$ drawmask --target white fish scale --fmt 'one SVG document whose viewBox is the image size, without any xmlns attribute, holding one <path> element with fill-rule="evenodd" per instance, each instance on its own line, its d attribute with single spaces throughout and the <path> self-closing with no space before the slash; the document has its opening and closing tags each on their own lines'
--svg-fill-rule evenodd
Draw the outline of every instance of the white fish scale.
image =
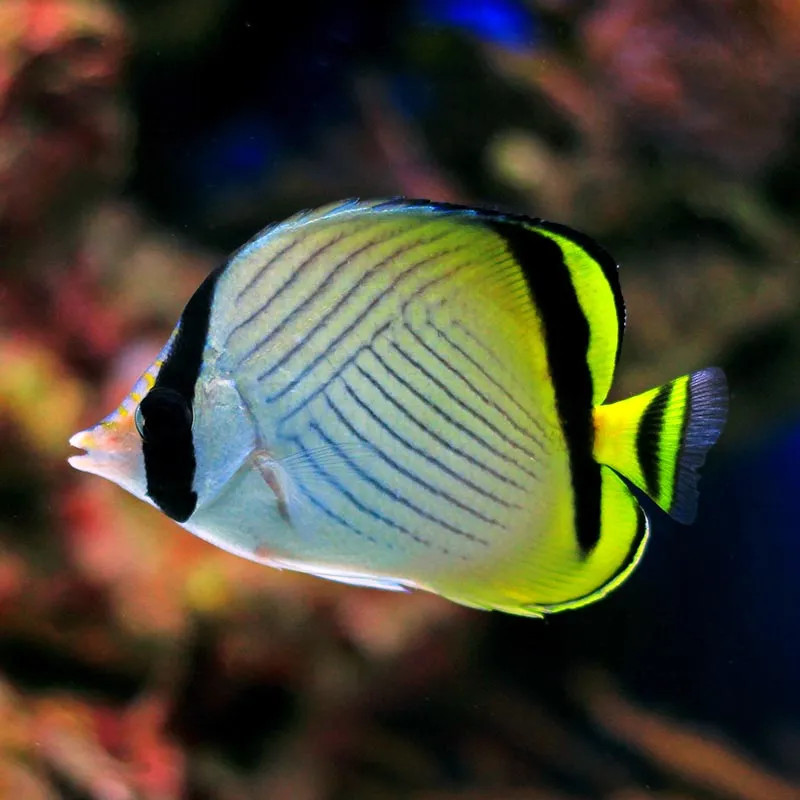
<svg viewBox="0 0 800 800">
<path fill-rule="evenodd" d="M 478 312 L 469 308 L 453 309 L 452 304 L 444 303 L 425 309 L 424 323 L 432 329 L 438 346 L 444 356 L 459 366 L 460 370 L 473 376 L 476 383 L 481 386 L 517 425 L 528 428 L 547 443 L 558 432 L 548 430 L 548 426 L 541 420 L 537 404 L 540 394 L 539 386 L 531 385 L 523 386 L 504 357 L 504 353 L 492 350 L 479 333 L 468 329 L 463 323 L 462 318 L 468 318 Z M 482 329 L 488 329 L 491 325 L 491 317 L 484 311 Z"/>
<path fill-rule="evenodd" d="M 399 376 L 406 385 L 401 387 L 406 398 L 414 400 L 418 416 L 428 428 L 439 431 L 443 436 L 456 442 L 476 460 L 519 486 L 524 486 L 529 478 L 535 477 L 537 466 L 527 454 L 517 451 L 513 437 L 503 438 L 485 422 L 485 415 L 475 413 L 477 398 L 471 398 L 433 357 L 421 350 L 408 330 L 402 328 L 396 331 L 394 338 L 382 337 L 375 343 L 373 350 L 384 371 L 394 376 Z"/>
<path fill-rule="evenodd" d="M 343 436 L 356 437 L 373 456 L 360 465 L 362 469 L 405 500 L 404 510 L 412 506 L 418 507 L 419 512 L 407 517 L 409 523 L 419 526 L 421 517 L 441 531 L 445 537 L 462 535 L 452 529 L 458 529 L 467 540 L 489 538 L 504 526 L 497 512 L 502 509 L 481 508 L 467 493 L 463 484 L 457 483 L 454 477 L 432 464 L 421 448 L 411 449 L 391 434 L 397 423 L 390 418 L 387 423 L 372 411 L 370 390 L 374 391 L 371 386 L 365 387 L 366 396 L 355 398 L 359 387 L 349 390 L 342 380 L 334 385 L 329 395 L 329 403 L 334 405 L 339 426 L 336 433 Z M 413 440 L 404 435 L 403 440 L 413 445 Z M 437 524 L 435 518 L 444 521 Z"/>
<path fill-rule="evenodd" d="M 347 448 L 346 455 L 337 456 L 329 443 L 338 439 L 345 445 L 349 444 L 334 420 L 321 396 L 305 409 L 302 416 L 308 418 L 304 435 L 290 437 L 287 442 L 308 451 L 309 455 L 302 465 L 294 465 L 288 468 L 290 482 L 298 489 L 289 503 L 289 514 L 296 526 L 311 533 L 315 558 L 350 552 L 351 563 L 362 564 L 364 570 L 379 564 L 388 569 L 415 561 L 449 556 L 453 551 L 440 538 L 431 536 L 431 525 L 397 502 L 390 494 L 382 493 L 359 477 L 358 470 L 368 471 L 370 476 L 382 481 L 391 480 L 373 457 L 366 457 Z M 317 423 L 316 418 L 325 416 L 325 423 Z"/>
<path fill-rule="evenodd" d="M 459 519 L 457 514 L 442 515 L 442 501 L 421 491 L 419 485 L 394 469 L 366 446 L 364 455 L 347 449 L 338 461 L 328 456 L 320 468 L 329 476 L 323 479 L 316 477 L 306 488 L 349 523 L 371 534 L 388 549 L 406 551 L 418 558 L 428 557 L 431 552 L 461 554 L 476 542 L 453 533 L 467 521 Z M 311 435 L 304 437 L 302 441 L 329 447 L 331 442 L 352 443 L 352 433 L 331 411 L 326 402 L 320 399 L 313 404 L 312 414 L 317 414 L 324 420 L 314 424 Z M 359 423 L 357 411 L 351 411 L 355 424 Z M 352 535 L 345 530 L 343 537 Z M 463 529 L 471 536 L 468 528 Z"/>
<path fill-rule="evenodd" d="M 407 324 L 402 334 L 408 348 L 415 346 L 417 351 L 421 348 L 427 367 L 472 414 L 478 430 L 491 440 L 511 445 L 522 460 L 527 462 L 531 458 L 541 460 L 543 445 L 541 427 L 531 415 L 526 418 L 519 407 L 512 403 L 508 394 L 492 390 L 486 386 L 486 378 L 473 361 L 466 358 L 463 351 L 454 348 L 435 327 L 427 323 L 421 324 Z"/>
<path fill-rule="evenodd" d="M 523 481 L 516 487 L 507 480 L 501 469 L 494 469 L 487 463 L 482 449 L 475 441 L 460 434 L 458 430 L 426 402 L 425 394 L 416 389 L 404 378 L 405 384 L 386 371 L 387 361 L 380 362 L 376 352 L 366 350 L 342 376 L 348 382 L 363 387 L 361 398 L 374 414 L 385 421 L 397 435 L 440 463 L 442 471 L 461 478 L 461 483 L 487 500 L 507 506 L 522 504 L 527 490 Z"/>
<path fill-rule="evenodd" d="M 223 275 L 224 288 L 219 291 L 219 311 L 213 316 L 220 320 L 234 320 L 233 324 L 221 324 L 213 330 L 221 342 L 221 348 L 230 356 L 230 366 L 238 371 L 247 370 L 259 374 L 270 369 L 292 348 L 307 337 L 309 330 L 321 320 L 340 292 L 340 286 L 356 281 L 359 274 L 358 258 L 339 267 L 335 280 L 330 279 L 333 268 L 339 263 L 325 257 L 325 247 L 340 239 L 334 231 L 323 229 L 309 236 L 303 247 L 293 249 L 290 254 L 278 258 L 255 284 L 239 298 L 238 292 L 248 280 L 257 265 L 236 265 L 237 269 L 230 269 L 230 286 Z M 278 239 L 263 256 L 267 262 L 273 253 L 283 251 Z M 299 275 L 303 277 L 293 282 L 289 280 Z"/>
<path fill-rule="evenodd" d="M 309 247 L 295 248 L 275 261 L 232 308 L 230 298 L 252 281 L 253 271 L 263 269 L 262 263 L 235 263 L 229 272 L 241 273 L 234 278 L 223 276 L 219 294 L 219 308 L 212 321 L 212 335 L 224 352 L 227 368 L 253 387 L 244 393 L 265 398 L 270 403 L 289 391 L 296 399 L 307 388 L 313 392 L 317 376 L 306 382 L 306 374 L 317 371 L 329 377 L 350 360 L 361 346 L 367 346 L 383 326 L 397 319 L 403 304 L 428 284 L 436 283 L 427 275 L 468 268 L 481 253 L 472 253 L 468 263 L 463 252 L 450 252 L 446 235 L 440 237 L 443 244 L 433 253 L 425 251 L 425 243 L 436 236 L 400 235 L 391 226 L 382 232 L 383 241 L 372 230 L 338 240 L 339 234 L 324 227 L 309 236 Z M 277 236 L 263 255 L 265 261 L 285 250 L 286 244 Z M 401 266 L 376 265 L 375 260 L 401 258 Z M 269 308 L 269 323 L 255 313 L 260 305 Z M 304 280 L 290 283 L 298 268 L 302 271 Z M 229 325 L 215 323 L 232 317 L 240 321 Z M 319 250 L 327 256 L 302 261 Z M 332 240 L 337 240 L 336 249 L 324 250 Z M 362 252 L 352 256 L 352 249 Z"/>
</svg>

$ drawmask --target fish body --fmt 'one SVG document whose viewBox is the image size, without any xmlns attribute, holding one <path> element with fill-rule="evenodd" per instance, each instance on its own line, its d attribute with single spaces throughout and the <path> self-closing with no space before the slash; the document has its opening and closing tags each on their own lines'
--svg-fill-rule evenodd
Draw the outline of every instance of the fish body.
<svg viewBox="0 0 800 800">
<path fill-rule="evenodd" d="M 622 476 L 680 521 L 690 522 L 696 511 L 698 469 L 724 425 L 728 394 L 721 370 L 709 368 L 618 403 L 604 405 L 620 351 L 625 315 L 615 261 L 588 237 L 554 223 L 477 209 L 414 200 L 372 202 L 352 201 L 299 215 L 262 232 L 207 278 L 189 302 L 163 351 L 114 413 L 70 441 L 89 452 L 71 459 L 72 466 L 107 477 L 163 511 L 191 532 L 231 552 L 263 563 L 381 589 L 427 589 L 464 604 L 534 616 L 591 603 L 621 583 L 641 558 L 648 536 L 648 519 Z"/>
</svg>

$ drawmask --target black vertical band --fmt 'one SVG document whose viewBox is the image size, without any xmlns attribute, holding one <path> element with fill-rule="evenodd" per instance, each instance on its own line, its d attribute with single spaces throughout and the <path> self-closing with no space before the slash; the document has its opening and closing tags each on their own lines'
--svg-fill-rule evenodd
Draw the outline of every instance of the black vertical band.
<svg viewBox="0 0 800 800">
<path fill-rule="evenodd" d="M 537 227 L 549 231 L 565 238 L 574 243 L 588 254 L 599 266 L 610 288 L 614 301 L 617 319 L 618 333 L 615 366 L 619 358 L 623 339 L 626 318 L 626 311 L 618 274 L 618 265 L 612 256 L 600 245 L 587 235 L 566 226 L 548 221 L 541 220 L 536 222 Z"/>
<path fill-rule="evenodd" d="M 193 488 L 196 465 L 195 453 L 191 424 L 195 387 L 201 368 L 216 284 L 225 266 L 213 271 L 203 282 L 188 302 L 181 316 L 177 334 L 158 374 L 153 389 L 143 401 L 143 411 L 147 406 L 148 397 L 155 403 L 160 389 L 172 390 L 183 399 L 188 410 L 186 421 L 170 430 L 168 435 L 145 436 L 142 443 L 147 483 L 147 493 L 164 513 L 180 522 L 186 521 L 196 508 L 197 495 Z"/>
<path fill-rule="evenodd" d="M 601 475 L 599 466 L 593 457 L 594 432 L 593 421 L 593 383 L 588 358 L 590 335 L 589 324 L 581 306 L 561 249 L 556 242 L 528 227 L 515 223 L 491 222 L 491 227 L 505 239 L 511 253 L 523 269 L 532 299 L 542 325 L 550 374 L 554 389 L 557 410 L 567 448 L 572 482 L 575 529 L 581 551 L 587 556 L 599 541 L 601 518 Z"/>
<path fill-rule="evenodd" d="M 636 444 L 637 456 L 648 494 L 654 498 L 660 498 L 661 489 L 660 460 L 660 445 L 664 422 L 664 416 L 672 393 L 673 383 L 667 383 L 661 388 L 650 402 L 641 418 L 636 438 Z"/>
</svg>

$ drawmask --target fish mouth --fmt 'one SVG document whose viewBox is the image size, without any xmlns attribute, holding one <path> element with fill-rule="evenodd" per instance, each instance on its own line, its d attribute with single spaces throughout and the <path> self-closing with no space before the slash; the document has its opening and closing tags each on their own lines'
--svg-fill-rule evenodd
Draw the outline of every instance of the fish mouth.
<svg viewBox="0 0 800 800">
<path fill-rule="evenodd" d="M 69 445 L 84 452 L 72 455 L 67 459 L 69 464 L 74 468 L 80 471 L 96 474 L 100 465 L 99 453 L 96 451 L 92 452 L 93 448 L 97 444 L 95 436 L 93 436 L 92 429 L 87 429 L 74 434 L 69 440 Z"/>
<path fill-rule="evenodd" d="M 96 426 L 76 433 L 69 440 L 69 445 L 84 452 L 70 456 L 67 460 L 72 467 L 80 471 L 107 477 L 111 475 L 123 472 L 127 454 L 116 436 L 116 431 L 110 426 L 106 427 L 101 423 Z"/>
<path fill-rule="evenodd" d="M 69 440 L 69 445 L 81 451 L 68 457 L 68 462 L 75 470 L 92 474 L 116 484 L 137 497 L 151 503 L 146 491 L 147 479 L 140 437 L 135 426 L 133 414 L 125 415 L 115 412 L 94 425 L 73 435 Z"/>
<path fill-rule="evenodd" d="M 72 436 L 68 442 L 70 446 L 85 452 L 73 455 L 68 458 L 68 463 L 75 468 L 84 471 L 83 467 L 86 461 L 89 457 L 88 448 L 88 431 L 80 431 Z"/>
</svg>

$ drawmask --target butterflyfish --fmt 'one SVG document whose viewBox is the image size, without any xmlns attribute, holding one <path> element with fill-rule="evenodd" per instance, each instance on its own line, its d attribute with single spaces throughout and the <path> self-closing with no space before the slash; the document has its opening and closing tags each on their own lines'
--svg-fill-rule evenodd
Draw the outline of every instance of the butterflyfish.
<svg viewBox="0 0 800 800">
<path fill-rule="evenodd" d="M 696 515 L 698 471 L 723 428 L 727 412 L 727 383 L 720 368 L 705 368 L 629 398 L 605 404 L 619 355 L 626 315 L 615 260 L 589 237 L 560 224 L 478 208 L 396 199 L 388 201 L 349 201 L 292 217 L 263 231 L 208 276 L 190 299 L 163 350 L 115 411 L 69 441 L 86 452 L 69 459 L 75 468 L 105 477 L 154 506 L 196 535 L 245 559 L 349 583 L 391 590 L 422 589 L 465 605 L 535 617 L 592 603 L 623 583 L 641 559 L 649 536 L 648 518 L 630 487 L 637 487 L 678 522 L 690 523 Z"/>
</svg>

